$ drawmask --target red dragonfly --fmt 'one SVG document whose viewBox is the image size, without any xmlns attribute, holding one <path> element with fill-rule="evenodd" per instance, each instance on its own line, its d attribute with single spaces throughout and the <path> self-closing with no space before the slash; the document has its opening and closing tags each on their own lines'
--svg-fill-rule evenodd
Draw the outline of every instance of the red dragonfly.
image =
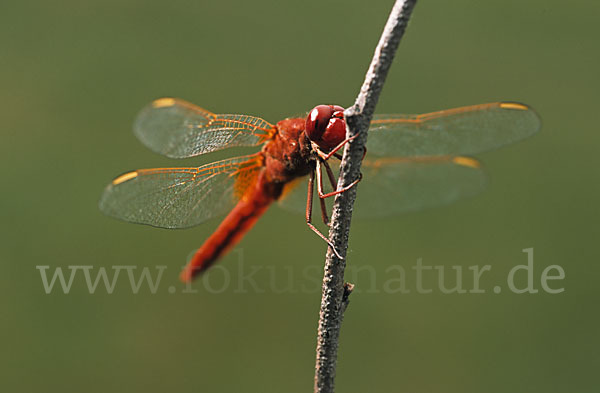
<svg viewBox="0 0 600 393">
<path fill-rule="evenodd" d="M 328 219 L 324 200 L 353 186 L 356 182 L 338 190 L 331 162 L 340 158 L 338 151 L 347 141 L 342 107 L 334 105 L 320 105 L 311 110 L 306 118 L 287 118 L 274 125 L 260 118 L 247 115 L 215 114 L 181 99 L 162 98 L 153 102 L 140 113 L 133 128 L 136 135 L 149 149 L 172 158 L 192 157 L 231 147 L 263 145 L 260 152 L 214 162 L 199 167 L 140 169 L 120 175 L 107 186 L 101 198 L 100 208 L 104 213 L 127 221 L 166 228 L 184 228 L 196 225 L 225 212 L 229 213 L 216 230 L 197 251 L 181 275 L 182 280 L 188 281 L 209 267 L 239 241 L 273 202 L 280 201 L 282 205 L 297 209 L 302 206 L 308 226 L 331 245 L 312 223 L 312 204 L 315 184 L 318 192 L 323 222 L 327 225 Z M 540 128 L 540 118 L 527 105 L 511 102 L 496 102 L 416 115 L 375 115 L 370 126 L 366 155 L 363 161 L 363 177 L 354 215 L 383 216 L 449 203 L 459 198 L 477 193 L 485 185 L 485 177 L 478 161 L 465 156 L 493 149 L 519 140 L 535 133 Z M 307 193 L 294 191 L 303 178 L 308 180 Z M 325 192 L 323 171 L 333 191 Z"/>
</svg>

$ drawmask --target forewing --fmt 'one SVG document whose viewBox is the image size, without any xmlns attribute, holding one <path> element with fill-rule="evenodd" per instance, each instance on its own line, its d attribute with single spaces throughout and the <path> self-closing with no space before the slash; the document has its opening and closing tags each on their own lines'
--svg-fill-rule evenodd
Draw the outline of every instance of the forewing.
<svg viewBox="0 0 600 393">
<path fill-rule="evenodd" d="M 262 144 L 274 134 L 274 126 L 262 119 L 246 115 L 215 114 L 181 99 L 169 98 L 161 98 L 153 102 L 141 111 L 134 124 L 134 132 L 143 144 L 154 151 L 172 158 L 182 158 L 195 156 L 231 147 L 242 146 L 256 146 Z"/>
<path fill-rule="evenodd" d="M 367 144 L 368 154 L 383 157 L 413 157 L 470 155 L 493 149 L 526 138 L 539 130 L 541 122 L 537 114 L 526 105 L 508 102 L 500 102 L 464 107 L 418 115 L 375 115 L 371 123 Z"/>
<path fill-rule="evenodd" d="M 363 218 L 384 217 L 451 203 L 459 199 L 475 195 L 484 189 L 486 182 L 486 177 L 478 161 L 467 157 L 422 157 L 424 158 L 365 159 L 361 168 L 363 176 L 358 186 L 357 200 L 354 206 L 353 217 Z M 307 183 L 304 178 L 287 187 L 279 203 L 283 208 L 304 214 L 306 207 Z M 313 206 L 313 217 L 320 217 L 318 200 L 315 195 Z M 328 198 L 331 202 L 334 198 Z"/>
<path fill-rule="evenodd" d="M 196 168 L 167 168 L 143 169 L 126 173 L 113 180 L 106 188 L 100 200 L 100 210 L 106 214 L 126 221 L 166 228 L 183 228 L 193 226 L 230 210 L 243 195 L 247 188 L 253 185 L 262 166 L 262 157 L 257 154 L 219 161 Z"/>
</svg>

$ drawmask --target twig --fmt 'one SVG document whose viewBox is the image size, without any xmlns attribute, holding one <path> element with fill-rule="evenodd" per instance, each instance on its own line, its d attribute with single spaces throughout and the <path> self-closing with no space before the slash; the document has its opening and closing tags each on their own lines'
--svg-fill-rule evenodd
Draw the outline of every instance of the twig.
<svg viewBox="0 0 600 393">
<path fill-rule="evenodd" d="M 392 10 L 374 54 L 372 61 L 354 106 L 345 111 L 348 138 L 358 134 L 358 137 L 345 146 L 340 169 L 338 188 L 350 183 L 359 177 L 361 163 L 367 138 L 367 132 L 377 102 L 395 53 L 407 25 L 416 0 L 397 0 Z M 344 312 L 348 303 L 348 298 L 353 288 L 352 284 L 344 284 L 345 259 L 339 259 L 329 247 L 325 263 L 318 333 L 317 354 L 314 393 L 333 393 L 336 367 L 339 334 Z M 338 251 L 345 258 L 347 249 L 352 210 L 356 195 L 356 186 L 336 196 L 333 208 L 329 238 Z"/>
</svg>

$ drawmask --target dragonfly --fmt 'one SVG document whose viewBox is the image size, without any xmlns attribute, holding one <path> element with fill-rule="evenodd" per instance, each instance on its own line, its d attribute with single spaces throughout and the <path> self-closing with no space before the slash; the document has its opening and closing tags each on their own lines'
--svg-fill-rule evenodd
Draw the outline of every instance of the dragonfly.
<svg viewBox="0 0 600 393">
<path fill-rule="evenodd" d="M 335 172 L 341 158 L 339 151 L 348 141 L 342 106 L 318 105 L 304 117 L 287 118 L 274 124 L 255 116 L 234 114 L 216 114 L 181 99 L 167 97 L 155 100 L 141 111 L 134 123 L 134 133 L 147 148 L 171 158 L 195 157 L 231 147 L 263 147 L 256 153 L 212 162 L 198 167 L 180 167 L 140 169 L 124 173 L 107 184 L 98 206 L 105 214 L 130 222 L 165 228 L 188 228 L 229 212 L 218 227 L 196 252 L 181 273 L 181 279 L 186 283 L 206 270 L 238 243 L 273 203 L 304 213 L 306 225 L 338 252 L 312 222 L 313 201 L 316 187 L 323 223 L 329 223 L 325 200 L 360 183 L 361 191 L 355 205 L 353 216 L 381 217 L 450 203 L 460 198 L 474 195 L 485 187 L 486 177 L 479 162 L 470 156 L 509 144 L 530 136 L 540 129 L 540 118 L 529 106 L 515 102 L 498 102 L 468 106 L 416 115 L 375 115 L 370 124 L 361 178 L 343 187 L 337 187 Z"/>
</svg>

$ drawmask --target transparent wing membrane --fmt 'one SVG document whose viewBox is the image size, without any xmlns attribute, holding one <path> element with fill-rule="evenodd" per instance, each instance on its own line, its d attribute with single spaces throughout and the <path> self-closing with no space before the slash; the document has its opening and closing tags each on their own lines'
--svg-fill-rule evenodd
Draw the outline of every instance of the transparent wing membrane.
<svg viewBox="0 0 600 393">
<path fill-rule="evenodd" d="M 482 191 L 486 184 L 486 177 L 478 161 L 465 157 L 425 157 L 421 159 L 393 159 L 365 160 L 362 167 L 363 179 L 359 185 L 359 191 L 355 206 L 355 213 L 357 217 L 383 217 L 395 214 L 420 210 L 430 207 L 446 205 L 462 198 L 473 196 Z"/>
<path fill-rule="evenodd" d="M 372 121 L 367 144 L 367 154 L 362 166 L 363 178 L 359 185 L 359 191 L 354 215 L 358 217 L 379 217 L 446 204 L 461 198 L 474 195 L 484 189 L 486 178 L 477 161 L 463 156 L 483 152 L 523 139 L 537 132 L 541 123 L 536 113 L 524 104 L 500 102 L 458 108 L 418 115 L 376 115 Z M 196 168 L 178 168 L 144 169 L 127 173 L 117 178 L 106 188 L 100 203 L 101 210 L 107 214 L 129 221 L 167 228 L 181 228 L 195 225 L 229 210 L 255 181 L 264 164 L 261 153 L 216 162 Z M 242 115 L 217 115 L 180 99 L 164 98 L 155 101 L 141 112 L 136 121 L 134 130 L 139 139 L 152 150 L 174 158 L 190 157 L 230 147 L 260 145 L 273 137 L 275 130 L 273 125 L 259 118 Z M 304 213 L 306 208 L 307 177 L 286 185 L 280 204 L 285 208 Z M 337 174 L 337 159 L 329 160 Z M 326 179 L 326 190 L 331 190 Z"/>
<path fill-rule="evenodd" d="M 196 168 L 168 168 L 142 169 L 126 173 L 113 180 L 106 188 L 100 200 L 100 210 L 106 214 L 126 221 L 166 228 L 183 228 L 193 226 L 230 210 L 243 195 L 247 188 L 253 185 L 262 166 L 262 156 L 256 154 L 219 161 Z"/>
<path fill-rule="evenodd" d="M 541 124 L 540 117 L 530 108 L 520 103 L 498 102 L 464 107 L 418 115 L 375 115 L 371 123 L 367 145 L 368 155 L 400 157 L 471 155 L 500 147 L 528 137 L 539 130 Z"/>
<path fill-rule="evenodd" d="M 478 161 L 467 157 L 447 157 L 399 158 L 365 159 L 362 165 L 363 178 L 358 185 L 358 192 L 353 217 L 366 218 L 383 217 L 410 211 L 417 211 L 425 208 L 449 204 L 459 199 L 475 195 L 484 189 L 486 184 L 486 177 Z M 279 205 L 288 210 L 303 213 L 306 207 L 306 197 L 307 183 L 305 179 L 287 187 Z"/>
<path fill-rule="evenodd" d="M 274 132 L 274 126 L 262 119 L 246 115 L 216 114 L 212 113 L 186 101 L 173 98 L 161 98 L 153 102 L 141 111 L 134 124 L 134 132 L 143 144 L 154 151 L 172 158 L 182 158 L 195 156 L 231 147 L 242 146 L 257 146 L 270 139 Z"/>
</svg>

